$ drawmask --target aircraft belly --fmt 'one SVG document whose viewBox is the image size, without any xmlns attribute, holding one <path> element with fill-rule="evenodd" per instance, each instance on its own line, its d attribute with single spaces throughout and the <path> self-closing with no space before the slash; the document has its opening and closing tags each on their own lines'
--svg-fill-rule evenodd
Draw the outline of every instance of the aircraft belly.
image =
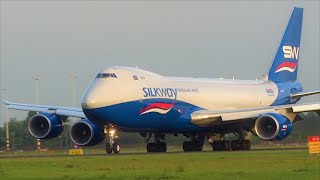
<svg viewBox="0 0 320 180">
<path fill-rule="evenodd" d="M 84 109 L 85 114 L 89 117 L 94 118 L 93 121 L 97 121 L 101 122 L 105 124 L 109 123 L 118 127 L 121 129 L 139 131 L 139 132 L 148 131 L 154 132 L 158 131 L 167 132 L 180 132 L 184 130 L 192 130 L 196 131 L 201 130 L 207 128 L 202 128 L 195 125 L 191 123 L 191 119 L 190 114 L 196 109 L 202 109 L 191 104 L 185 102 L 169 99 L 147 99 L 149 100 L 137 101 L 133 101 L 105 107 L 93 109 Z M 154 108 L 150 108 L 145 111 L 146 107 L 156 107 Z M 183 114 L 190 115 L 185 117 L 184 118 Z M 172 107 L 168 106 L 172 103 Z M 160 105 L 158 107 L 154 105 Z M 164 108 L 169 108 L 167 110 Z"/>
</svg>

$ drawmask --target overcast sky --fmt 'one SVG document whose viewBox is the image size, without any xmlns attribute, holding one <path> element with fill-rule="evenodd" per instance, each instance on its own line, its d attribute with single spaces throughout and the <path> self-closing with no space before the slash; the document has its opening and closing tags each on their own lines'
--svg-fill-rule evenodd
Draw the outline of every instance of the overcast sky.
<svg viewBox="0 0 320 180">
<path fill-rule="evenodd" d="M 199 1 L 154 1 L 150 2 L 144 1 L 45 1 L 1 1 L 1 25 L 0 29 L 1 55 L 1 89 L 5 88 L 8 101 L 27 103 L 35 103 L 35 84 L 31 77 L 39 77 L 39 103 L 53 105 L 72 106 L 72 91 L 71 74 L 76 72 L 76 104 L 80 108 L 80 99 L 86 88 L 90 83 L 98 70 L 112 65 L 134 66 L 168 76 L 177 76 L 218 77 L 242 79 L 255 79 L 266 73 L 277 49 L 282 36 L 294 6 L 304 7 L 304 16 L 299 66 L 299 79 L 303 84 L 305 90 L 320 89 L 319 24 L 319 1 L 294 1 L 289 1 Z M 23 118 L 25 114 L 10 110 L 10 117 Z M 306 99 L 312 101 L 320 98 L 317 96 Z M 1 119 L 2 125 L 4 117 L 2 110 Z"/>
</svg>

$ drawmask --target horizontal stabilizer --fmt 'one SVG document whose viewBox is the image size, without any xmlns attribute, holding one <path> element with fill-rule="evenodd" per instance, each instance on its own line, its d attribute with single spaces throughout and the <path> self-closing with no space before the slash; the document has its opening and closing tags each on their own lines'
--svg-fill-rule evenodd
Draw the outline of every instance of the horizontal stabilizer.
<svg viewBox="0 0 320 180">
<path fill-rule="evenodd" d="M 319 94 L 320 92 L 320 90 L 318 90 L 314 91 L 302 92 L 290 95 L 291 98 L 301 97 L 306 96 L 317 94 Z"/>
</svg>

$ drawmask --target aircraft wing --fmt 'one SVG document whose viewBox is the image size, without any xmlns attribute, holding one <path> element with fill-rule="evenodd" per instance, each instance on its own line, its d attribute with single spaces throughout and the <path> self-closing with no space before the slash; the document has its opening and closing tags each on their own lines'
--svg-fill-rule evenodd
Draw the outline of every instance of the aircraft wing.
<svg viewBox="0 0 320 180">
<path fill-rule="evenodd" d="M 68 107 L 52 106 L 41 105 L 29 104 L 14 103 L 3 100 L 4 104 L 10 109 L 21 110 L 25 111 L 44 112 L 49 112 L 53 114 L 55 114 L 59 116 L 72 117 L 82 118 L 86 118 L 86 117 L 81 108 Z"/>
<path fill-rule="evenodd" d="M 232 110 L 226 111 L 203 110 L 196 111 L 191 114 L 191 119 L 192 123 L 197 125 L 206 127 L 221 123 L 233 122 L 241 120 L 252 119 L 256 119 L 261 115 L 267 113 L 277 113 L 283 115 L 287 117 L 292 121 L 294 121 L 298 113 L 309 112 L 316 112 L 320 117 L 320 103 L 318 102 L 316 103 L 298 104 L 294 104 L 278 106 L 273 106 L 261 108 L 247 109 Z"/>
</svg>

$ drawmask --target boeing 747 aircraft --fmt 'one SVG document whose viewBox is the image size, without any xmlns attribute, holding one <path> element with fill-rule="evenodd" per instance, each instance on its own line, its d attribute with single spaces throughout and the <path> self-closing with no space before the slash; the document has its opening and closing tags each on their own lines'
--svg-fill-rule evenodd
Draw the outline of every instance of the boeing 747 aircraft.
<svg viewBox="0 0 320 180">
<path fill-rule="evenodd" d="M 303 12 L 303 8 L 294 8 L 293 12 L 279 47 L 266 78 L 262 80 L 238 80 L 174 77 L 167 77 L 137 68 L 123 67 L 111 67 L 100 71 L 83 96 L 80 108 L 14 103 L 3 101 L 11 109 L 39 112 L 28 122 L 29 132 L 35 137 L 41 139 L 48 139 L 58 137 L 63 131 L 65 122 L 72 116 L 80 119 L 70 127 L 70 137 L 75 144 L 82 146 L 91 146 L 101 143 L 107 136 L 110 140 L 106 145 L 106 153 L 119 153 L 120 148 L 115 135 L 118 131 L 137 132 L 147 139 L 147 152 L 166 152 L 167 148 L 165 141 L 165 134 L 181 134 L 190 140 L 183 143 L 183 151 L 201 151 L 206 137 L 212 146 L 213 150 L 219 151 L 224 150 L 248 150 L 252 147 L 250 141 L 246 139 L 245 135 L 248 131 L 266 141 L 282 140 L 290 135 L 294 122 L 303 119 L 302 112 L 315 112 L 320 116 L 320 103 L 295 104 L 304 96 L 318 94 L 320 90 L 303 92 L 302 86 L 297 80 Z M 239 138 L 230 142 L 224 139 L 225 135 L 230 133 L 234 134 Z M 220 138 L 212 139 L 213 134 L 218 134 Z"/>
</svg>

